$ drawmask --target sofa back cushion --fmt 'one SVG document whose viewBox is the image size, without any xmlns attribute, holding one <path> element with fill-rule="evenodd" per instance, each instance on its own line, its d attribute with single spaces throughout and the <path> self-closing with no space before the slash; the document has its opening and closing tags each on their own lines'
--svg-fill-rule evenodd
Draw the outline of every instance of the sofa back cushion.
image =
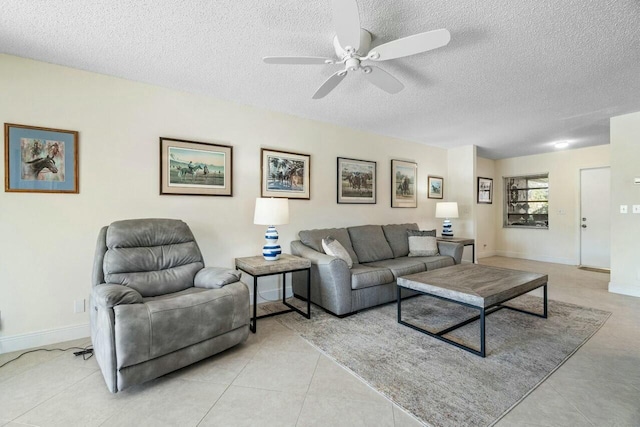
<svg viewBox="0 0 640 427">
<path fill-rule="evenodd" d="M 359 260 L 355 252 L 347 229 L 343 228 L 330 228 L 328 229 L 323 229 L 303 230 L 299 232 L 299 236 L 302 243 L 320 253 L 325 253 L 325 252 L 322 246 L 322 238 L 331 237 L 337 240 L 346 249 L 354 264 L 358 264 Z"/>
<path fill-rule="evenodd" d="M 389 244 L 392 250 L 394 258 L 406 256 L 409 254 L 409 247 L 407 230 L 418 230 L 419 228 L 416 223 L 409 223 L 405 224 L 391 224 L 382 226 L 385 237 Z"/>
<path fill-rule="evenodd" d="M 106 250 L 103 263 L 104 279 L 106 283 L 118 284 L 131 287 L 137 291 L 145 298 L 180 291 L 193 286 L 195 274 L 204 267 L 202 257 L 193 235 L 187 224 L 179 220 L 163 219 L 138 219 L 113 222 L 106 231 Z"/>
<path fill-rule="evenodd" d="M 393 258 L 394 256 L 391 248 L 385 237 L 382 226 L 378 225 L 365 225 L 363 226 L 349 227 L 348 230 L 354 250 L 358 258 L 361 263 L 378 261 Z"/>
</svg>

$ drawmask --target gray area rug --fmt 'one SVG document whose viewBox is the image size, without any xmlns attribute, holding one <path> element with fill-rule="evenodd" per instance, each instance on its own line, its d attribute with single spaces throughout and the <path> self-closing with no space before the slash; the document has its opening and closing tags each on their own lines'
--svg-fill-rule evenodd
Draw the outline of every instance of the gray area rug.
<svg viewBox="0 0 640 427">
<path fill-rule="evenodd" d="M 611 313 L 603 311 L 549 300 L 549 317 L 545 319 L 505 309 L 487 316 L 486 343 L 488 356 L 484 359 L 397 323 L 396 304 L 390 304 L 341 319 L 327 313 L 316 307 L 312 307 L 312 317 L 309 321 L 295 312 L 275 317 L 279 322 L 296 332 L 317 348 L 426 424 L 434 426 L 489 426 L 496 422 L 562 364 L 603 325 Z M 475 310 L 425 296 L 403 300 L 403 319 L 429 330 L 439 330 L 477 314 Z M 451 333 L 446 337 L 479 347 L 479 321 Z M 509 305 L 537 312 L 542 312 L 542 300 L 538 297 L 525 295 L 511 301 Z"/>
</svg>

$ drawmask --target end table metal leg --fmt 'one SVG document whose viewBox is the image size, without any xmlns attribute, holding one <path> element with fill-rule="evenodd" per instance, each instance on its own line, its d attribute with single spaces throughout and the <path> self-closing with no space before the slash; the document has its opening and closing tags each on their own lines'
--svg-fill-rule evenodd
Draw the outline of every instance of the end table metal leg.
<svg viewBox="0 0 640 427">
<path fill-rule="evenodd" d="M 254 290 L 253 295 L 253 317 L 252 324 L 250 324 L 250 330 L 254 333 L 256 333 L 257 325 L 257 277 L 253 277 Z"/>
<path fill-rule="evenodd" d="M 547 285 L 546 283 L 543 287 L 543 300 L 544 306 L 543 317 L 546 318 L 548 317 L 548 300 Z"/>
<path fill-rule="evenodd" d="M 481 307 L 480 314 L 480 353 L 481 357 L 485 357 L 485 309 Z"/>
<path fill-rule="evenodd" d="M 310 310 L 311 304 L 310 292 L 311 284 L 311 276 L 310 269 L 311 268 L 307 269 L 307 315 L 307 319 L 311 319 L 311 314 Z"/>
<path fill-rule="evenodd" d="M 283 280 L 282 291 L 282 302 L 285 303 L 286 301 L 286 273 L 282 273 Z"/>
</svg>

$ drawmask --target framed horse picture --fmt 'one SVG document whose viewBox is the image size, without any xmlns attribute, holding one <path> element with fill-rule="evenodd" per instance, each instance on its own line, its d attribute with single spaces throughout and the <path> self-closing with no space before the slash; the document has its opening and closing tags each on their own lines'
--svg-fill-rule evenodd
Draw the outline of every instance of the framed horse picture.
<svg viewBox="0 0 640 427">
<path fill-rule="evenodd" d="M 310 200 L 310 155 L 280 151 L 262 148 L 261 151 L 261 197 L 269 197 Z"/>
<path fill-rule="evenodd" d="M 442 177 L 434 176 L 428 176 L 428 180 L 427 184 L 428 190 L 428 198 L 435 199 L 443 199 L 444 190 L 443 185 L 443 181 L 444 181 Z"/>
<path fill-rule="evenodd" d="M 376 204 L 376 162 L 337 157 L 337 203 L 342 204 Z"/>
<path fill-rule="evenodd" d="M 190 141 L 160 137 L 160 195 L 195 195 L 218 196 L 232 196 L 232 147 L 227 145 Z"/>
<path fill-rule="evenodd" d="M 391 208 L 417 208 L 417 163 L 398 160 L 391 160 Z"/>
<path fill-rule="evenodd" d="M 65 193 L 79 193 L 78 160 L 78 132 L 74 131 L 5 123 L 5 192 Z"/>
</svg>

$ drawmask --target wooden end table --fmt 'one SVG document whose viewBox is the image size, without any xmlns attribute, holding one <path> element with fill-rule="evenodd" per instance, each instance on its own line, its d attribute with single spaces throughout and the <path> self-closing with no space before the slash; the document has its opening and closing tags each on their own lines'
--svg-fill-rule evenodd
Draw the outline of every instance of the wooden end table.
<svg viewBox="0 0 640 427">
<path fill-rule="evenodd" d="M 311 317 L 310 304 L 310 273 L 311 263 L 308 259 L 287 254 L 281 254 L 280 259 L 275 261 L 266 261 L 263 256 L 244 257 L 235 259 L 236 268 L 253 277 L 253 315 L 250 330 L 256 334 L 257 319 L 273 316 L 294 311 L 302 315 L 308 319 Z M 259 316 L 257 316 L 257 298 L 258 278 L 268 276 L 277 275 L 281 273 L 283 277 L 282 288 L 282 302 L 288 309 Z M 304 312 L 286 301 L 286 274 L 305 270 L 307 273 L 307 313 Z"/>
</svg>

